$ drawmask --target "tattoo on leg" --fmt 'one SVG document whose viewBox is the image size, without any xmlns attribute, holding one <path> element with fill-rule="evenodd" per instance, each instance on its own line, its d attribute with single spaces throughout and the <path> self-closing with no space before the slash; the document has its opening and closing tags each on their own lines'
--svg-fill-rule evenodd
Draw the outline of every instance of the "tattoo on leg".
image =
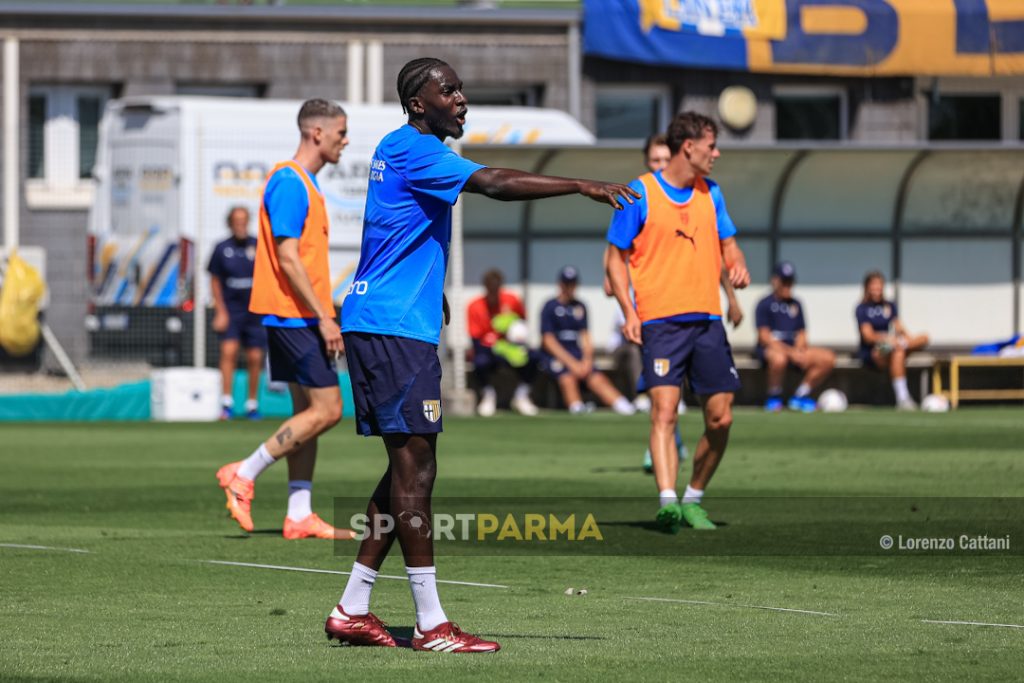
<svg viewBox="0 0 1024 683">
<path fill-rule="evenodd" d="M 292 431 L 290 427 L 284 427 L 276 436 L 279 445 L 284 446 L 287 440 L 292 437 Z"/>
</svg>

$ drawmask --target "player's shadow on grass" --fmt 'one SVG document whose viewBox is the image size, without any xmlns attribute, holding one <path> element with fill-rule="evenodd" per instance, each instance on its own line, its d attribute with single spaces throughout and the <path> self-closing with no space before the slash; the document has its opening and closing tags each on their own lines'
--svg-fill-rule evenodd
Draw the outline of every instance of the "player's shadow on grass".
<svg viewBox="0 0 1024 683">
<path fill-rule="evenodd" d="M 505 639 L 528 639 L 551 640 L 605 640 L 605 637 L 595 636 L 554 635 L 514 634 L 500 634 L 488 633 L 482 636 L 486 638 Z M 411 640 L 413 636 L 414 627 L 408 626 L 401 626 L 393 627 L 389 626 L 388 630 L 396 641 L 396 645 L 400 648 L 412 648 Z M 344 647 L 339 644 L 336 645 L 332 643 L 332 646 L 339 647 Z"/>
<path fill-rule="evenodd" d="M 667 535 L 656 521 L 652 520 L 637 520 L 633 521 L 602 521 L 599 523 L 601 527 L 629 527 L 654 532 L 663 535 Z M 728 523 L 716 520 L 712 520 L 718 528 L 728 527 Z M 695 531 L 684 523 L 679 533 Z"/>
<path fill-rule="evenodd" d="M 268 536 L 272 535 L 279 536 L 283 535 L 283 528 L 278 528 L 276 529 L 257 529 L 251 532 L 227 535 L 223 537 L 228 540 L 243 540 L 251 538 L 253 536 Z"/>
</svg>

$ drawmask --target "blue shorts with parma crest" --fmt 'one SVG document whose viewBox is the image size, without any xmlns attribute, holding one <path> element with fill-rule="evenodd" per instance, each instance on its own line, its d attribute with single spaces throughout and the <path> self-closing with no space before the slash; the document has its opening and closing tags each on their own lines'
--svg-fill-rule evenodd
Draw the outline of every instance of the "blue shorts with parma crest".
<svg viewBox="0 0 1024 683">
<path fill-rule="evenodd" d="M 691 390 L 698 395 L 735 392 L 742 386 L 731 353 L 731 348 L 721 320 L 705 320 L 688 322 L 661 322 L 642 326 L 643 381 L 648 388 L 660 386 L 681 386 L 684 377 L 688 377 Z"/>
<path fill-rule="evenodd" d="M 266 326 L 271 381 L 286 382 L 308 387 L 321 388 L 340 385 L 334 361 L 328 357 L 326 345 L 317 327 L 299 327 L 295 328 Z"/>
<path fill-rule="evenodd" d="M 344 339 L 355 408 L 357 433 L 366 436 L 390 434 L 429 434 L 442 432 L 441 395 L 441 367 L 436 347 L 430 343 L 401 337 L 357 332 L 345 332 Z"/>
</svg>

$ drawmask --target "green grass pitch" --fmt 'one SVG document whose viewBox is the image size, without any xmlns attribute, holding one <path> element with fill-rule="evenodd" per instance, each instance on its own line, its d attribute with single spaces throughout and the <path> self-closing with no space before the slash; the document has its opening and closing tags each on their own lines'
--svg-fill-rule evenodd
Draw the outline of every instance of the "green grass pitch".
<svg viewBox="0 0 1024 683">
<path fill-rule="evenodd" d="M 287 542 L 278 535 L 286 503 L 285 467 L 279 464 L 258 481 L 254 513 L 258 533 L 244 536 L 226 516 L 213 473 L 221 463 L 247 455 L 273 424 L 2 425 L 0 434 L 0 596 L 0 681 L 123 681 L 592 680 L 1009 680 L 1024 672 L 1024 627 L 1024 588 L 1024 557 L 1019 553 L 988 556 L 813 555 L 781 551 L 776 555 L 439 557 L 439 579 L 500 584 L 508 588 L 440 585 L 447 614 L 471 632 L 494 637 L 504 646 L 496 655 L 476 657 L 328 646 L 322 622 L 344 588 L 345 576 L 206 564 L 195 560 L 217 560 L 348 571 L 355 551 L 336 557 L 330 542 Z M 705 503 L 715 520 L 715 497 L 786 496 L 1019 496 L 1024 478 L 1024 426 L 1019 407 L 931 415 L 865 410 L 836 415 L 737 413 L 730 448 Z M 438 496 L 650 496 L 654 507 L 654 481 L 639 470 L 646 420 L 601 414 L 576 418 L 551 414 L 536 419 L 448 420 L 440 442 Z M 313 506 L 329 519 L 333 496 L 368 496 L 384 465 L 380 440 L 358 438 L 348 420 L 322 439 Z M 371 607 L 391 626 L 408 629 L 414 620 L 409 589 L 403 581 L 380 580 Z M 728 536 L 759 520 L 756 504 L 713 533 Z M 691 447 L 700 427 L 693 412 L 682 418 Z M 83 549 L 90 553 L 12 548 L 11 544 Z M 384 574 L 404 574 L 398 552 L 383 567 Z M 673 539 L 684 549 L 697 532 L 685 530 Z M 976 626 L 928 622 L 973 621 L 1011 626 Z M 567 587 L 587 588 L 586 596 L 565 596 Z"/>
</svg>

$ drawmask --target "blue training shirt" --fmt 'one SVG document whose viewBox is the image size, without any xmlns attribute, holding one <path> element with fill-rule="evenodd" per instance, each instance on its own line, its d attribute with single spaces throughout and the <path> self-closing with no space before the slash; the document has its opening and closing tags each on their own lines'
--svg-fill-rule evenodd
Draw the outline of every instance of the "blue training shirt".
<svg viewBox="0 0 1024 683">
<path fill-rule="evenodd" d="M 451 208 L 470 176 L 484 166 L 460 157 L 434 136 L 421 133 L 409 124 L 385 136 L 375 151 L 371 163 L 359 264 L 342 306 L 342 331 L 371 333 L 414 339 L 438 345 L 442 323 L 442 300 L 451 233 Z"/>
<path fill-rule="evenodd" d="M 769 294 L 758 302 L 755 312 L 755 323 L 757 328 L 767 327 L 770 331 L 773 338 L 790 346 L 794 345 L 798 333 L 806 329 L 806 325 L 802 306 L 799 300 L 794 298 L 786 299 L 777 299 L 774 294 Z"/>
<path fill-rule="evenodd" d="M 607 233 L 607 242 L 622 249 L 630 249 L 634 240 L 642 230 L 647 219 L 648 209 L 646 197 L 646 188 L 638 177 L 629 183 L 629 187 L 635 190 L 641 195 L 640 199 L 634 199 L 633 203 L 622 202 L 623 210 L 614 211 Z M 727 211 L 723 194 L 718 184 L 709 178 L 705 178 L 715 208 L 719 240 L 724 240 L 736 235 L 738 231 Z M 664 179 L 661 171 L 655 171 L 654 176 L 671 201 L 680 204 L 689 201 L 693 194 L 693 187 L 679 188 L 671 185 Z M 688 322 L 702 320 L 720 320 L 721 316 L 699 313 L 688 313 L 680 315 L 646 321 L 644 326 L 666 322 Z"/>
<path fill-rule="evenodd" d="M 263 202 L 270 220 L 272 234 L 276 237 L 297 238 L 301 236 L 309 210 L 309 196 L 304 182 L 292 167 L 284 167 L 272 175 L 265 188 Z M 280 327 L 298 327 L 315 326 L 319 322 L 314 318 L 290 318 L 267 314 L 262 318 L 263 326 Z M 314 186 L 320 191 L 316 176 L 311 174 L 307 174 Z"/>
<path fill-rule="evenodd" d="M 225 307 L 234 315 L 247 313 L 251 292 L 257 238 L 249 236 L 240 241 L 232 236 L 216 245 L 209 261 L 208 272 L 220 280 Z"/>
</svg>

